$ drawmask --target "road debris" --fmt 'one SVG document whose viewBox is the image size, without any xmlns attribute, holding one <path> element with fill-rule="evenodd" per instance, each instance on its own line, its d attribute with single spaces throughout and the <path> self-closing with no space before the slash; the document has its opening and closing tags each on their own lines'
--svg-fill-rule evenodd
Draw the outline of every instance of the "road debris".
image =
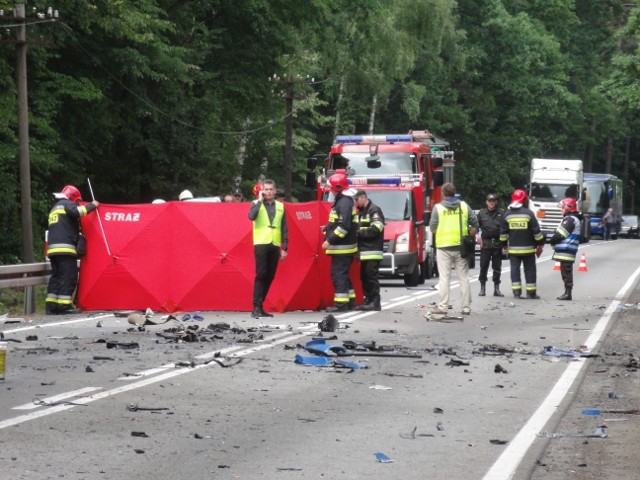
<svg viewBox="0 0 640 480">
<path fill-rule="evenodd" d="M 385 454 L 380 452 L 378 452 L 374 454 L 374 455 L 377 461 L 381 463 L 391 463 L 395 461 L 393 460 Z"/>
</svg>

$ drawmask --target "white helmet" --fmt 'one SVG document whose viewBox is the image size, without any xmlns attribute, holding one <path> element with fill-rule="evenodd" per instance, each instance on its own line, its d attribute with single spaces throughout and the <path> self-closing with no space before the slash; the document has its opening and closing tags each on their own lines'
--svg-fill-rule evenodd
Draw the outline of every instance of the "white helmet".
<svg viewBox="0 0 640 480">
<path fill-rule="evenodd" d="M 180 201 L 184 201 L 186 200 L 193 199 L 194 198 L 192 193 L 188 190 L 185 190 L 180 193 L 179 198 Z"/>
<path fill-rule="evenodd" d="M 154 199 L 152 202 L 152 204 L 161 204 L 165 203 L 165 200 L 161 199 Z"/>
</svg>

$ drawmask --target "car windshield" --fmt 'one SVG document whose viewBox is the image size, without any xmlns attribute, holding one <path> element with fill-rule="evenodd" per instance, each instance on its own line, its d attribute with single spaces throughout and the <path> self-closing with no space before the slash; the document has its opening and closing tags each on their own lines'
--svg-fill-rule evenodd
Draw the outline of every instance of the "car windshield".
<svg viewBox="0 0 640 480">
<path fill-rule="evenodd" d="M 567 197 L 577 198 L 577 185 L 563 185 L 551 184 L 533 183 L 530 196 L 532 201 L 553 202 L 558 202 Z"/>
<path fill-rule="evenodd" d="M 367 163 L 366 159 L 370 153 L 362 152 L 346 152 L 341 154 L 337 154 L 332 157 L 329 168 L 334 170 L 339 169 L 349 169 L 349 175 L 395 175 L 399 173 L 417 173 L 417 164 L 415 155 L 407 152 L 379 152 L 379 161 Z"/>
<path fill-rule="evenodd" d="M 410 220 L 414 214 L 411 192 L 402 190 L 367 190 L 367 195 L 369 199 L 381 209 L 386 221 Z M 327 201 L 333 202 L 335 197 L 331 192 L 327 197 Z"/>
</svg>

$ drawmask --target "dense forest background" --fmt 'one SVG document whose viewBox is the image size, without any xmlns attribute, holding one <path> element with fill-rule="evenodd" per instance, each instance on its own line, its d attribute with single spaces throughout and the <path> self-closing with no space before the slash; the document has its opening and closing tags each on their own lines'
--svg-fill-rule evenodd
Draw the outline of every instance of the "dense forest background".
<svg viewBox="0 0 640 480">
<path fill-rule="evenodd" d="M 640 13 L 635 1 L 604 0 L 58 0 L 54 3 L 26 1 L 28 16 L 34 19 L 50 5 L 60 13 L 56 21 L 46 18 L 27 26 L 31 173 L 36 257 L 41 247 L 53 193 L 69 182 L 78 186 L 86 199 L 90 197 L 86 180 L 89 176 L 99 201 L 111 203 L 149 202 L 154 198 L 174 199 L 187 187 L 197 196 L 225 195 L 237 184 L 247 193 L 262 174 L 283 185 L 287 91 L 293 102 L 293 196 L 300 201 L 312 198 L 305 184 L 306 160 L 315 154 L 326 154 L 336 133 L 399 133 L 428 128 L 451 141 L 456 153 L 455 179 L 459 191 L 478 207 L 487 191 L 505 194 L 527 182 L 531 157 L 583 158 L 586 171 L 614 173 L 625 180 L 626 211 L 631 211 L 634 186 L 639 183 Z M 18 263 L 22 257 L 17 119 L 15 22 L 7 21 L 14 3 L 0 2 L 4 9 L 0 37 L 0 263 Z"/>
</svg>

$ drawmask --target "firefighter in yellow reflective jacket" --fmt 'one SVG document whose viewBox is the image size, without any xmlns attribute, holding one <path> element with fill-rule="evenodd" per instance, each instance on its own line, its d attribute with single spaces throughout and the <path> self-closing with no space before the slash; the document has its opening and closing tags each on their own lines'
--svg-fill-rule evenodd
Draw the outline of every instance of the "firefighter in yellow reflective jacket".
<svg viewBox="0 0 640 480">
<path fill-rule="evenodd" d="M 334 289 L 334 306 L 327 309 L 326 312 L 336 312 L 345 311 L 355 308 L 355 292 L 349 277 L 349 271 L 357 250 L 357 244 L 354 201 L 352 197 L 344 194 L 350 188 L 345 174 L 334 174 L 329 179 L 329 184 L 335 197 L 329 216 L 329 219 L 324 231 L 325 237 L 322 247 L 326 254 L 331 256 L 331 276 Z"/>
<path fill-rule="evenodd" d="M 48 286 L 45 309 L 47 315 L 80 313 L 73 305 L 73 296 L 78 280 L 78 245 L 81 236 L 80 229 L 80 218 L 94 211 L 100 204 L 96 201 L 83 205 L 79 204 L 82 200 L 79 190 L 74 185 L 67 185 L 58 193 L 54 193 L 54 197 L 58 200 L 50 212 L 48 219 L 48 242 L 47 255 L 50 260 L 52 271 Z"/>
<path fill-rule="evenodd" d="M 287 257 L 288 233 L 284 204 L 275 200 L 276 186 L 274 180 L 266 179 L 255 192 L 257 199 L 252 202 L 248 215 L 249 219 L 253 221 L 253 238 L 256 274 L 254 282 L 253 297 L 253 307 L 251 317 L 256 318 L 274 316 L 263 309 L 263 302 L 267 295 L 276 273 L 279 260 Z"/>
<path fill-rule="evenodd" d="M 544 237 L 541 232 L 538 222 L 533 212 L 528 208 L 529 202 L 528 195 L 522 190 L 515 190 L 512 194 L 512 201 L 503 217 L 501 229 L 500 240 L 504 245 L 508 245 L 508 252 L 510 261 L 512 290 L 515 298 L 521 298 L 522 288 L 520 266 L 523 264 L 526 284 L 526 298 L 533 299 L 538 299 L 537 290 L 537 283 L 536 257 L 542 253 L 544 242 Z"/>
<path fill-rule="evenodd" d="M 357 225 L 358 253 L 360 261 L 360 276 L 365 300 L 358 310 L 368 311 L 372 310 L 381 311 L 380 287 L 378 277 L 379 267 L 383 257 L 384 233 L 384 226 L 385 220 L 382 210 L 370 200 L 364 190 L 357 190 L 354 196 L 357 212 Z"/>
</svg>

